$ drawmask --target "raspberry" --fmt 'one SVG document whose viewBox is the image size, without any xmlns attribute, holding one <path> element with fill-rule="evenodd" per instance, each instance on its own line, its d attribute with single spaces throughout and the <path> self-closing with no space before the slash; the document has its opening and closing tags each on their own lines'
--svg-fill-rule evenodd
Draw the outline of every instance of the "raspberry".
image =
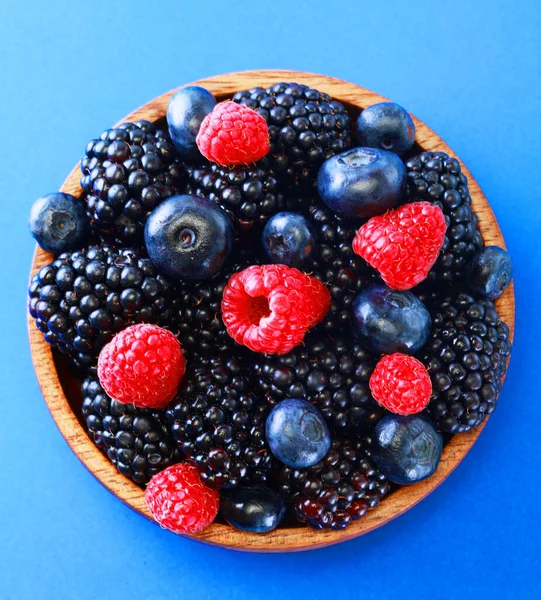
<svg viewBox="0 0 541 600">
<path fill-rule="evenodd" d="M 329 309 L 331 301 L 329 291 L 320 281 L 284 265 L 266 265 L 262 266 L 251 266 L 231 277 L 223 293 L 222 306 L 223 320 L 229 335 L 238 343 L 246 346 L 255 352 L 274 354 L 285 354 L 301 343 L 307 330 L 321 321 Z"/>
<path fill-rule="evenodd" d="M 196 466 L 186 463 L 179 463 L 169 467 L 152 477 L 146 488 L 145 499 L 150 511 L 155 519 L 161 526 L 174 532 L 182 534 L 191 533 L 198 533 L 214 521 L 218 512 L 220 500 L 219 493 L 203 484 Z"/>
<path fill-rule="evenodd" d="M 444 241 L 446 229 L 445 219 L 441 208 L 428 202 L 414 202 L 370 219 L 360 228 L 353 242 L 353 250 L 378 271 L 385 282 L 392 288 L 398 290 L 405 290 L 413 287 L 425 279 L 438 256 Z"/>
<path fill-rule="evenodd" d="M 211 161 L 223 166 L 246 165 L 257 161 L 266 155 L 270 149 L 268 126 L 264 118 L 250 108 L 228 101 L 216 105 L 213 111 L 206 116 L 201 125 L 196 141 L 201 154 Z"/>
<path fill-rule="evenodd" d="M 375 400 L 382 406 L 395 414 L 404 415 L 416 414 L 426 408 L 432 392 L 431 380 L 425 367 L 419 360 L 407 355 L 397 353 L 383 356 L 377 364 L 370 378 L 369 386 Z"/>
<path fill-rule="evenodd" d="M 162 408 L 174 397 L 186 367 L 186 362 L 178 341 L 172 333 L 155 325 L 139 324 L 129 327 L 116 335 L 101 351 L 98 360 L 98 374 L 100 383 L 109 396 L 120 402 L 143 408 Z"/>
</svg>

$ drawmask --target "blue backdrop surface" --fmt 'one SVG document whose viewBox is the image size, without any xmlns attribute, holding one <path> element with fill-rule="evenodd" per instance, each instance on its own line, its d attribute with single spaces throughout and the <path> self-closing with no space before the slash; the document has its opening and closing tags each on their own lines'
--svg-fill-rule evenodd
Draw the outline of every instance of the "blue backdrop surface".
<svg viewBox="0 0 541 600">
<path fill-rule="evenodd" d="M 378 2 L 202 1 L 121 2 L 60 0 L 4 2 L 0 2 L 0 115 L 3 140 L 0 144 L 1 277 L 0 458 L 0 600 L 124 598 L 162 600 L 177 598 L 228 599 L 249 598 L 433 598 L 541 598 L 539 434 L 540 249 L 541 5 L 538 0 L 514 0 Z M 436 130 L 465 161 L 492 203 L 514 260 L 517 301 L 517 334 L 511 366 L 498 410 L 473 450 L 454 474 L 424 502 L 388 526 L 350 543 L 304 554 L 282 555 L 247 555 L 199 545 L 167 533 L 130 511 L 100 486 L 70 452 L 44 406 L 31 364 L 25 329 L 26 280 L 34 244 L 25 230 L 28 211 L 35 197 L 58 188 L 91 139 L 134 108 L 172 87 L 212 74 L 256 68 L 289 68 L 328 74 L 363 85 L 399 102 Z"/>
</svg>

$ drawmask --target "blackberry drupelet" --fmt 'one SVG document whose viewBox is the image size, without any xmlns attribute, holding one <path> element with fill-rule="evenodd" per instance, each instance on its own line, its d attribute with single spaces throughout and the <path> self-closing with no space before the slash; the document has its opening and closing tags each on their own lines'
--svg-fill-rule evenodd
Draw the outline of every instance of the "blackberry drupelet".
<svg viewBox="0 0 541 600">
<path fill-rule="evenodd" d="M 265 118 L 268 123 L 271 149 L 269 154 L 262 160 L 262 164 L 267 164 L 284 180 L 287 189 L 299 191 L 314 187 L 319 166 L 328 158 L 351 147 L 351 123 L 350 118 L 343 104 L 330 98 L 327 94 L 308 87 L 302 84 L 281 82 L 266 89 L 260 88 L 237 92 L 233 97 L 234 101 L 252 108 Z"/>
<path fill-rule="evenodd" d="M 427 368 L 432 379 L 433 393 L 427 412 L 443 432 L 456 434 L 467 431 L 481 423 L 495 408 L 506 370 L 506 360 L 511 351 L 508 326 L 501 321 L 492 301 L 485 299 L 477 299 L 466 294 L 460 294 L 456 297 L 446 297 L 433 312 L 433 328 L 431 338 L 419 356 Z"/>
<path fill-rule="evenodd" d="M 33 277 L 29 290 L 29 310 L 44 338 L 52 346 L 70 356 L 75 366 L 82 371 L 95 366 L 99 351 L 116 333 L 131 323 L 140 322 L 167 324 L 172 317 L 170 306 L 171 283 L 157 272 L 148 258 L 143 258 L 137 250 L 95 246 L 84 250 L 59 255 L 55 261 L 45 266 Z"/>
<path fill-rule="evenodd" d="M 179 392 L 166 411 L 173 435 L 187 458 L 193 461 L 200 471 L 202 479 L 209 486 L 220 489 L 236 487 L 241 483 L 266 481 L 274 462 L 265 442 L 265 421 L 269 407 L 252 392 L 252 381 L 247 372 L 247 366 L 238 358 L 214 357 L 197 361 Z"/>
<path fill-rule="evenodd" d="M 307 400 L 319 408 L 332 432 L 352 431 L 355 433 L 372 428 L 384 412 L 372 397 L 369 389 L 368 382 L 376 362 L 375 358 L 359 344 L 352 342 L 347 336 L 343 339 L 314 333 L 305 340 L 305 344 L 282 356 L 258 355 L 254 357 L 254 374 L 258 395 L 264 397 L 269 404 L 274 404 L 284 399 L 290 398 Z"/>
<path fill-rule="evenodd" d="M 466 177 L 462 174 L 459 161 L 442 152 L 424 152 L 409 159 L 406 164 L 409 200 L 425 200 L 442 207 L 447 226 L 447 231 L 441 253 L 428 277 L 429 281 L 437 281 L 451 283 L 463 278 L 466 266 L 477 250 L 483 247 L 483 240 L 478 225 L 478 218 L 471 208 L 471 200 Z"/>
<path fill-rule="evenodd" d="M 136 408 L 130 404 L 123 404 L 109 397 L 101 386 L 97 377 L 91 376 L 85 379 L 82 385 L 83 402 L 82 409 L 83 417 L 89 434 L 95 443 L 107 456 L 120 473 L 128 477 L 138 484 L 145 484 L 157 473 L 169 466 L 180 461 L 182 456 L 169 430 L 163 411 Z"/>
<path fill-rule="evenodd" d="M 106 130 L 100 137 L 89 142 L 81 164 L 82 175 L 81 180 L 87 212 L 94 233 L 103 239 L 127 245 L 142 245 L 144 226 L 147 218 L 151 211 L 164 200 L 178 193 L 182 181 L 183 169 L 168 135 L 147 121 L 138 121 L 134 123 L 123 123 L 119 128 Z"/>
<path fill-rule="evenodd" d="M 371 460 L 367 449 L 368 439 L 355 442 L 338 438 L 333 441 L 330 451 L 324 459 L 312 467 L 305 469 L 293 469 L 283 465 L 275 475 L 278 482 L 278 490 L 285 499 L 293 503 L 295 514 L 300 521 L 315 529 L 345 529 L 350 523 L 363 517 L 369 508 L 374 508 L 389 491 L 390 486 L 384 475 L 379 472 Z"/>
</svg>

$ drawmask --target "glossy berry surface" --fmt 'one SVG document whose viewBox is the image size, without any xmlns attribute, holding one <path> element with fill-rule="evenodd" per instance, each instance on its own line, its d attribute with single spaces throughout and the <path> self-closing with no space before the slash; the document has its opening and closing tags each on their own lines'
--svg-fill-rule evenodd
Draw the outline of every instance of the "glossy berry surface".
<svg viewBox="0 0 541 600">
<path fill-rule="evenodd" d="M 192 281 L 202 280 L 210 277 L 220 270 L 230 253 L 233 241 L 233 230 L 231 221 L 225 212 L 208 200 L 190 195 L 181 195 L 174 197 L 163 203 L 150 215 L 145 228 L 145 245 L 150 258 L 160 272 L 174 279 Z"/>
<path fill-rule="evenodd" d="M 492 299 L 499 297 L 511 282 L 513 269 L 509 253 L 502 248 L 495 246 L 487 246 L 476 253 L 468 267 L 467 276 L 467 284 L 470 290 L 474 293 Z"/>
<path fill-rule="evenodd" d="M 384 285 L 375 285 L 364 290 L 356 296 L 352 306 L 352 328 L 361 343 L 377 355 L 384 354 L 391 354 L 397 352 L 409 354 L 414 354 L 422 348 L 427 341 L 431 332 L 431 320 L 430 313 L 421 301 L 412 293 L 408 291 L 396 291 Z"/>
<path fill-rule="evenodd" d="M 29 220 L 29 228 L 32 235 L 42 249 L 55 254 L 77 249 L 84 245 L 89 234 L 90 229 L 83 202 L 69 194 L 57 192 L 46 195 L 36 200 L 31 209 Z"/>
<path fill-rule="evenodd" d="M 410 416 L 388 415 L 384 416 L 376 426 L 373 437 L 371 451 L 372 458 L 380 470 L 389 480 L 402 485 L 417 483 L 429 477 L 435 472 L 440 460 L 443 444 L 442 437 L 426 417 L 416 415 Z"/>
<path fill-rule="evenodd" d="M 361 112 L 356 122 L 356 137 L 359 145 L 373 148 L 377 148 L 393 152 L 400 155 L 411 149 L 415 140 L 415 127 L 412 119 L 408 112 L 398 104 L 390 102 L 384 102 L 370 106 Z"/>
<path fill-rule="evenodd" d="M 227 494 L 221 508 L 221 514 L 228 524 L 239 530 L 257 533 L 265 533 L 276 529 L 284 517 L 286 509 L 284 501 L 278 493 L 269 487 L 261 485 L 251 485 L 237 488 Z"/>
<path fill-rule="evenodd" d="M 387 151 L 370 148 L 354 148 L 326 160 L 321 167 L 317 176 L 317 185 L 319 196 L 332 212 L 343 218 L 360 220 L 384 213 L 398 204 L 404 194 L 406 170 L 398 155 Z"/>
<path fill-rule="evenodd" d="M 297 268 L 301 268 L 311 257 L 316 242 L 314 229 L 308 220 L 300 214 L 287 212 L 281 212 L 272 217 L 267 223 L 263 231 L 262 238 L 263 251 L 269 262 Z"/>
</svg>

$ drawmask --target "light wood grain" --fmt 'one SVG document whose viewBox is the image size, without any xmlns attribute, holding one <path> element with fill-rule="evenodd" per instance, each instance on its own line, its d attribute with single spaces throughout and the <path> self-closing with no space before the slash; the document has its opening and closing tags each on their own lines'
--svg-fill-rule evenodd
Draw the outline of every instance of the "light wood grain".
<svg viewBox="0 0 541 600">
<path fill-rule="evenodd" d="M 262 535 L 241 532 L 225 525 L 214 524 L 198 535 L 187 537 L 210 544 L 240 550 L 266 552 L 285 552 L 312 549 L 352 539 L 379 527 L 400 515 L 419 502 L 446 479 L 468 452 L 485 426 L 486 422 L 469 433 L 455 436 L 445 449 L 438 469 L 430 479 L 410 487 L 404 487 L 391 495 L 362 519 L 341 532 L 316 532 L 304 527 L 281 528 L 274 532 Z M 70 391 L 74 384 L 65 373 L 59 375 L 52 352 L 29 316 L 29 334 L 32 356 L 38 380 L 48 407 L 59 429 L 69 445 L 85 466 L 104 486 L 129 506 L 147 518 L 152 518 L 145 504 L 143 491 L 130 480 L 119 474 L 88 437 L 73 409 L 80 411 L 80 399 Z M 326 92 L 355 111 L 386 99 L 356 85 L 326 76 L 300 72 L 275 70 L 277 71 L 252 71 L 215 76 L 194 83 L 207 88 L 220 100 L 230 97 L 236 91 L 258 86 L 265 87 L 280 81 L 297 81 Z M 473 206 L 479 217 L 481 230 L 485 243 L 506 247 L 496 219 L 480 188 L 467 169 L 460 160 L 464 174 L 468 177 Z M 172 91 L 155 99 L 127 116 L 122 122 L 144 119 L 154 122 L 164 117 Z M 416 142 L 423 150 L 442 151 L 457 157 L 450 147 L 427 126 L 413 116 L 416 127 Z M 497 307 L 503 320 L 509 325 L 513 336 L 515 309 L 513 284 L 497 301 Z M 77 195 L 81 194 L 79 164 L 66 179 L 61 191 Z M 51 256 L 37 247 L 31 270 L 32 275 L 51 260 Z"/>
</svg>

